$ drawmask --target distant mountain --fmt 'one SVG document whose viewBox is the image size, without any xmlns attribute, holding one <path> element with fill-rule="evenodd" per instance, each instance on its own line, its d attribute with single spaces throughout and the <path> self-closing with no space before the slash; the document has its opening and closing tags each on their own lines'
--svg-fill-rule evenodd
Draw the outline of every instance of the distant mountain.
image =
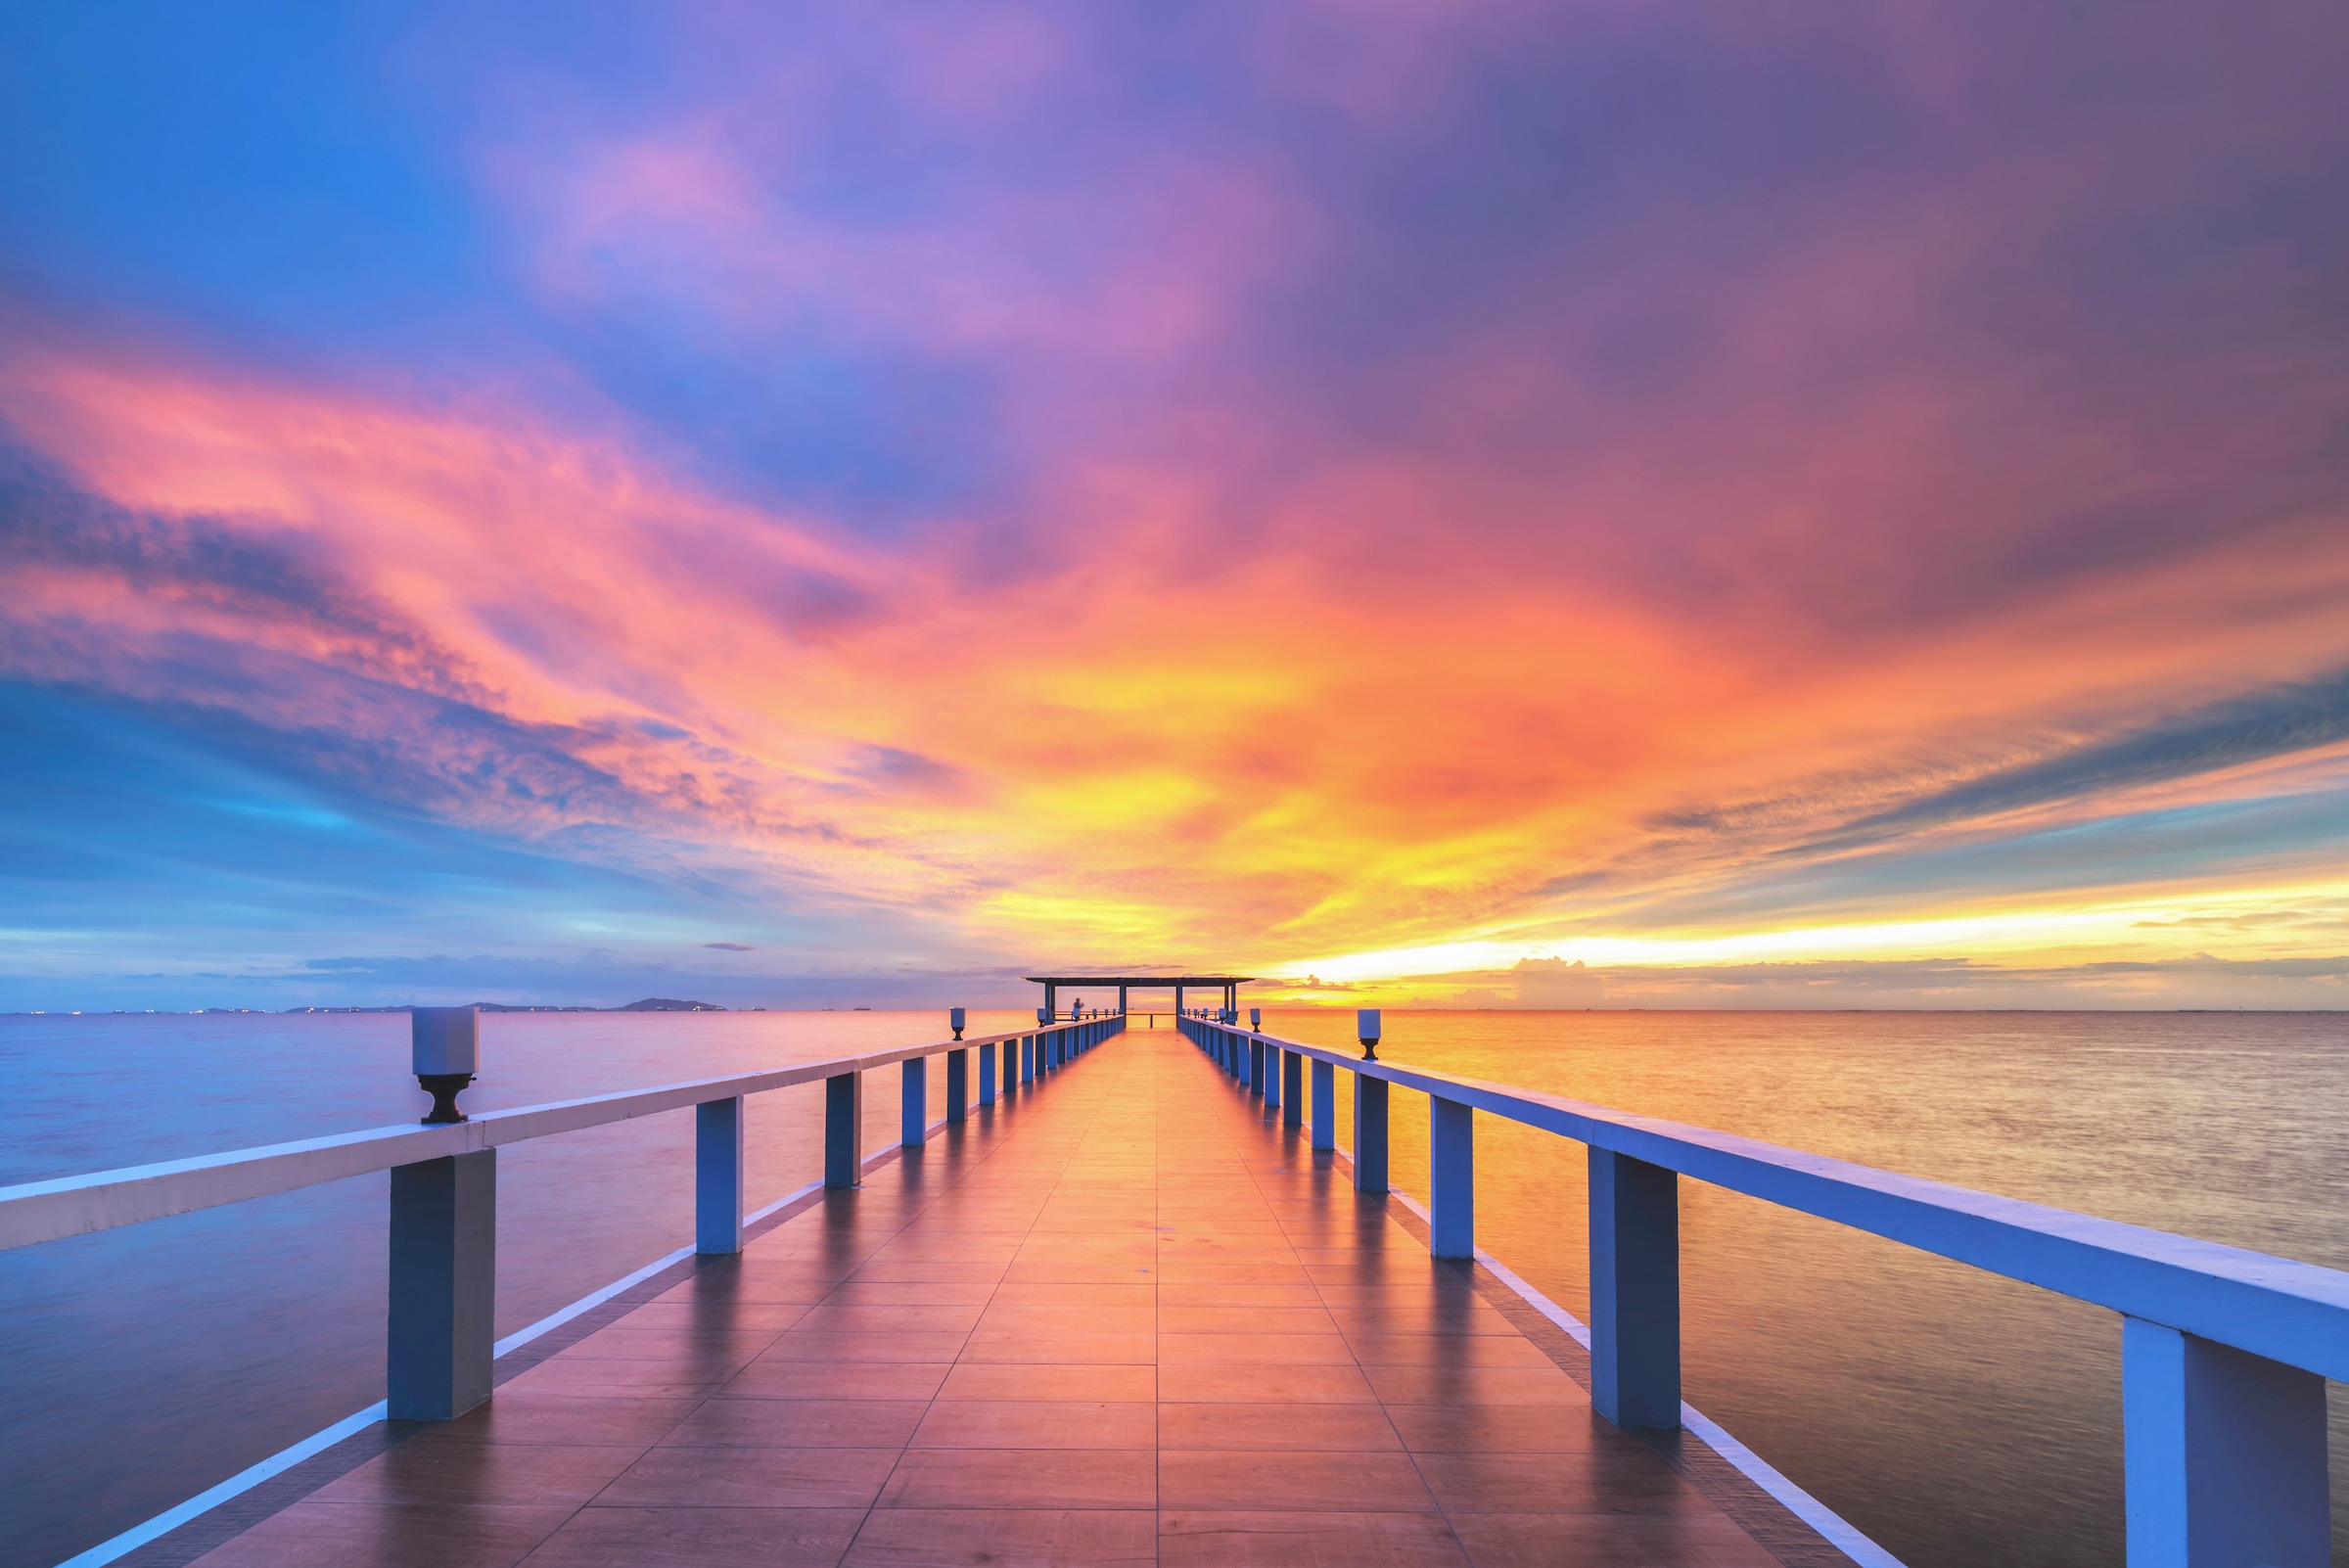
<svg viewBox="0 0 2349 1568">
<path fill-rule="evenodd" d="M 647 997 L 611 1010 L 623 1011 L 678 1011 L 691 1012 L 727 1010 L 721 1005 L 693 1000 L 660 997 Z"/>
</svg>

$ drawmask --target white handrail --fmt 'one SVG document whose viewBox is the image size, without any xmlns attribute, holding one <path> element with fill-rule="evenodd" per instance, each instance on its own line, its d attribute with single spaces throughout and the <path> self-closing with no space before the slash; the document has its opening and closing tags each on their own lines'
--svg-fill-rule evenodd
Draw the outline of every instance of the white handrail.
<svg viewBox="0 0 2349 1568">
<path fill-rule="evenodd" d="M 0 1250 L 90 1233 L 436 1159 L 871 1070 L 901 1062 L 1087 1027 L 1062 1024 L 761 1071 L 473 1115 L 466 1123 L 388 1127 L 0 1187 Z"/>
<path fill-rule="evenodd" d="M 2311 1568 L 2330 1563 L 2326 1378 L 2349 1379 L 2349 1272 L 1995 1195 L 1546 1093 L 1363 1057 L 1199 1018 L 1181 1019 L 1184 1034 L 1296 1126 L 1298 1074 L 1312 1063 L 1313 1149 L 1334 1150 L 1335 1069 L 1356 1074 L 1355 1185 L 1368 1194 L 1388 1191 L 1388 1086 L 1399 1084 L 1430 1095 L 1430 1252 L 1443 1259 L 1474 1255 L 1474 1111 L 1479 1110 L 1585 1143 L 1590 1164 L 1591 1396 L 1596 1410 L 1623 1425 L 1672 1427 L 1681 1419 L 1678 1177 L 1683 1175 L 2120 1313 L 2129 1563 L 2135 1568 L 2210 1568 L 2246 1562 Z"/>
<path fill-rule="evenodd" d="M 1657 1118 L 1634 1115 L 1560 1096 L 1386 1061 L 1361 1060 L 1346 1052 L 1243 1031 L 1241 1037 L 1654 1164 L 1733 1191 L 1834 1222 L 2134 1316 L 2144 1317 L 2341 1380 L 2349 1380 L 2349 1272 L 1893 1172 Z"/>
</svg>

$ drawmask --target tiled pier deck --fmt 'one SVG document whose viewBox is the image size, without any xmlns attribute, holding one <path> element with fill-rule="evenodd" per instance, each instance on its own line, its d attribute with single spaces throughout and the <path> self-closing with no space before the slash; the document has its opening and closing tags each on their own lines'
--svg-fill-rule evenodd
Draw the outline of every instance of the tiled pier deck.
<svg viewBox="0 0 2349 1568">
<path fill-rule="evenodd" d="M 211 1568 L 379 1563 L 452 1568 L 850 1564 L 1192 1564 L 1758 1565 L 1843 1560 L 1706 1451 L 1641 1442 L 1590 1414 L 1573 1343 L 1481 1271 L 1432 1262 L 1402 1205 L 1354 1193 L 1343 1166 L 1312 1154 L 1174 1032 L 1133 1030 L 1041 1084 L 760 1234 L 739 1259 L 692 1261 L 578 1323 L 571 1344 L 530 1346 L 488 1405 L 446 1426 L 396 1428 L 289 1482 L 249 1526 L 197 1559 Z"/>
</svg>

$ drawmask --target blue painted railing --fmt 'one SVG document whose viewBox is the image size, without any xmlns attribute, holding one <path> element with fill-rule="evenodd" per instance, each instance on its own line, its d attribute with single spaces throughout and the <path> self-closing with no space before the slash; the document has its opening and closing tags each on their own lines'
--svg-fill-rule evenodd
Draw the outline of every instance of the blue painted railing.
<svg viewBox="0 0 2349 1568">
<path fill-rule="evenodd" d="M 1233 1018 L 1179 1017 L 1182 1033 L 1292 1128 L 1308 1125 L 1313 1150 L 1335 1149 L 1335 1072 L 1354 1075 L 1354 1182 L 1364 1193 L 1388 1191 L 1390 1084 L 1430 1096 L 1430 1251 L 1439 1258 L 1467 1259 L 1474 1254 L 1474 1112 L 1481 1111 L 1585 1143 L 1589 1158 L 1591 1367 L 1593 1407 L 1620 1426 L 1676 1428 L 1681 1414 L 1679 1177 L 1683 1175 L 2106 1308 L 2122 1314 L 2127 1545 L 2130 1568 L 2326 1568 L 2330 1562 L 2325 1379 L 2349 1380 L 2349 1273 L 1942 1183 L 1558 1096 L 1345 1053 L 1240 1028 Z"/>
<path fill-rule="evenodd" d="M 928 1137 L 927 1058 L 945 1056 L 945 1122 L 960 1123 L 970 1110 L 970 1056 L 978 1055 L 978 1106 L 1047 1075 L 1121 1032 L 1125 1019 L 1108 1015 L 967 1040 L 960 1039 L 473 1116 L 462 1123 L 380 1128 L 283 1144 L 0 1187 L 0 1250 L 51 1241 L 383 1171 L 392 1173 L 387 1389 L 392 1418 L 448 1419 L 486 1399 L 492 1378 L 497 1150 L 500 1146 L 691 1106 L 696 1110 L 696 1252 L 706 1255 L 737 1254 L 743 1245 L 745 1096 L 801 1084 L 822 1083 L 825 1092 L 824 1185 L 849 1188 L 862 1182 L 863 1075 L 895 1065 L 900 1067 L 901 1145 L 918 1146 Z"/>
</svg>

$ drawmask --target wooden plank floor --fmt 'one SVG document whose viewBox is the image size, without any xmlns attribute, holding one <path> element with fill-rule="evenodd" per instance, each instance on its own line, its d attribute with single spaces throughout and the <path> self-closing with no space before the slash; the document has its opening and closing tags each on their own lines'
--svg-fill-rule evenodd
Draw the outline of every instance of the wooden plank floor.
<svg viewBox="0 0 2349 1568">
<path fill-rule="evenodd" d="M 1558 1352 L 1458 1266 L 1434 1265 L 1390 1200 L 1359 1198 L 1327 1155 L 1316 1159 L 1174 1032 L 1134 1030 L 1009 1103 L 761 1236 L 739 1258 L 679 1266 L 683 1280 L 501 1385 L 489 1407 L 403 1438 L 199 1558 L 208 1568 L 399 1563 L 446 1568 L 1023 1563 L 1659 1565 L 1746 1568 L 1813 1558 L 1767 1550 L 1656 1448 L 1597 1421 Z"/>
</svg>

